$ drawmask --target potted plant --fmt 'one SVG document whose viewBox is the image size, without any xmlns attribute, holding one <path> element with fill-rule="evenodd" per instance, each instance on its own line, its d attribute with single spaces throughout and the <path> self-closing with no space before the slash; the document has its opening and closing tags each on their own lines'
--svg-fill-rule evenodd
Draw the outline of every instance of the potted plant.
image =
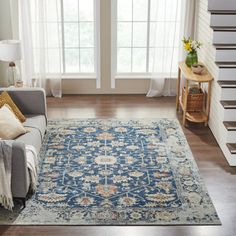
<svg viewBox="0 0 236 236">
<path fill-rule="evenodd" d="M 185 38 L 184 36 L 183 40 L 184 48 L 188 53 L 186 57 L 186 58 L 185 62 L 188 67 L 190 67 L 195 64 L 198 64 L 198 59 L 197 50 L 200 49 L 201 45 L 202 45 L 199 41 L 193 40 L 189 37 L 190 38 Z"/>
</svg>

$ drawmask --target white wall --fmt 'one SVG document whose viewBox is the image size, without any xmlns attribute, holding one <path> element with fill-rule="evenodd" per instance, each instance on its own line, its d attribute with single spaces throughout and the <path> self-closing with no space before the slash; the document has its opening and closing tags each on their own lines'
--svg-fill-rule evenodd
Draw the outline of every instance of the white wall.
<svg viewBox="0 0 236 236">
<path fill-rule="evenodd" d="M 8 38 L 12 37 L 11 23 L 10 10 L 10 1 L 8 0 L 0 0 L 0 38 Z"/>
<path fill-rule="evenodd" d="M 8 0 L 0 0 L 0 40 L 4 39 L 8 39 L 12 38 L 11 22 L 10 11 L 10 1 Z M 0 86 L 2 85 L 6 85 L 7 76 L 6 74 L 6 70 L 8 66 L 8 63 L 0 62 Z"/>
</svg>

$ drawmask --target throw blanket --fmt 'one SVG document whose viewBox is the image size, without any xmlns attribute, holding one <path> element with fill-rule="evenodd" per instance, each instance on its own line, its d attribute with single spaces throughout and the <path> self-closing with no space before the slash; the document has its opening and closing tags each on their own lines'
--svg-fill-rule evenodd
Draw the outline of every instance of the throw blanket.
<svg viewBox="0 0 236 236">
<path fill-rule="evenodd" d="M 36 190 L 38 171 L 38 159 L 37 152 L 34 146 L 28 145 L 26 145 L 26 150 L 27 162 L 27 166 L 29 170 L 30 180 L 30 190 L 32 190 L 34 192 Z"/>
<path fill-rule="evenodd" d="M 11 210 L 14 207 L 13 200 L 11 189 L 11 180 L 12 158 L 12 145 L 13 141 L 1 141 L 0 144 L 0 204 L 2 204 L 4 208 Z M 29 170 L 30 180 L 30 190 L 35 191 L 37 182 L 37 170 L 38 162 L 36 149 L 32 146 L 28 145 L 26 145 L 26 150 L 27 166 Z"/>
<path fill-rule="evenodd" d="M 3 141 L 3 139 L 0 143 L 0 204 L 1 204 L 7 209 L 11 210 L 13 206 L 13 202 L 11 188 L 11 179 L 12 159 L 12 142 L 14 141 Z"/>
</svg>

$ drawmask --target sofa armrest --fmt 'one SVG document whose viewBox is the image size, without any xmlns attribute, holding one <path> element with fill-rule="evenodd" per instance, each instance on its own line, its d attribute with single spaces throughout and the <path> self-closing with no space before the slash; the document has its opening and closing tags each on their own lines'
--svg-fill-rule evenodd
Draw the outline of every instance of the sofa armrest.
<svg viewBox="0 0 236 236">
<path fill-rule="evenodd" d="M 10 87 L 8 88 L 0 88 L 0 93 L 4 91 L 7 91 L 13 100 L 14 102 L 24 115 L 45 115 L 46 118 L 47 116 L 46 103 L 46 97 L 45 92 L 43 89 L 39 88 L 18 88 Z"/>
<path fill-rule="evenodd" d="M 27 160 L 26 153 L 25 144 L 21 142 L 13 140 L 10 145 L 11 145 L 12 151 L 12 155 L 11 182 L 11 186 L 12 196 L 16 198 L 26 198 L 29 189 L 30 183 L 29 175 L 27 165 Z M 0 144 L 3 141 L 5 140 L 0 140 Z"/>
<path fill-rule="evenodd" d="M 12 193 L 13 197 L 21 198 L 25 198 L 29 190 L 30 183 L 27 165 L 26 155 L 25 144 L 17 141 L 14 141 L 12 145 L 12 174 L 11 185 Z"/>
</svg>

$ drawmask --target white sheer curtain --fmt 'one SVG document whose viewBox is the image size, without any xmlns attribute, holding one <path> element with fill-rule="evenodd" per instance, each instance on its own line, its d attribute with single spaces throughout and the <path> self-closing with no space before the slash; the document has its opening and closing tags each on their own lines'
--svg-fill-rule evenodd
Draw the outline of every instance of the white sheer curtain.
<svg viewBox="0 0 236 236">
<path fill-rule="evenodd" d="M 12 17 L 18 17 L 19 27 L 19 37 L 22 43 L 22 53 L 23 55 L 21 69 L 22 78 L 26 84 L 44 88 L 47 95 L 52 95 L 56 97 L 61 97 L 62 93 L 61 87 L 62 63 L 62 51 L 60 19 L 60 0 L 52 0 L 48 1 L 44 0 L 18 0 L 17 5 L 19 13 Z M 48 22 L 54 22 L 49 25 Z M 15 0 L 11 2 L 14 4 Z M 14 5 L 12 9 L 16 8 Z M 14 22 L 17 21 L 13 19 Z"/>
<path fill-rule="evenodd" d="M 147 97 L 172 96 L 176 95 L 175 88 L 176 84 L 178 61 L 183 60 L 184 56 L 182 48 L 182 44 L 181 40 L 183 36 L 193 36 L 194 29 L 195 9 L 195 0 L 154 0 L 155 3 L 153 7 L 155 8 L 155 20 L 154 33 L 149 37 L 153 37 L 154 45 L 153 53 L 152 58 L 153 58 L 151 75 L 150 88 L 147 94 Z"/>
</svg>

